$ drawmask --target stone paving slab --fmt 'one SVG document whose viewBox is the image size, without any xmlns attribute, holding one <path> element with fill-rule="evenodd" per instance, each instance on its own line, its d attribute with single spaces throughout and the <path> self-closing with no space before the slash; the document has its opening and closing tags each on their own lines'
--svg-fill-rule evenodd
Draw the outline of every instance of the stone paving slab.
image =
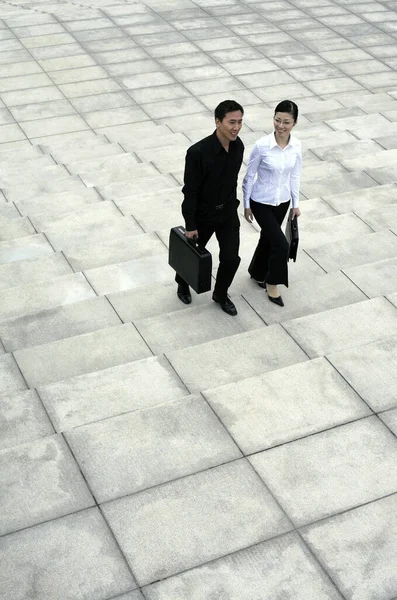
<svg viewBox="0 0 397 600">
<path fill-rule="evenodd" d="M 102 505 L 102 509 L 133 570 L 138 582 L 142 585 L 173 574 L 271 537 L 289 530 L 291 526 L 284 515 L 249 464 L 242 460 L 219 467 L 128 497 Z M 172 539 L 173 554 L 166 550 Z"/>
<path fill-rule="evenodd" d="M 131 411 L 150 407 L 186 396 L 189 392 L 180 380 L 168 362 L 162 357 L 154 357 L 140 360 L 76 377 L 41 387 L 38 391 L 52 421 L 57 430 L 63 430 L 68 429 Z"/>
<path fill-rule="evenodd" d="M 309 316 L 303 317 L 284 323 L 285 328 L 293 338 L 311 358 L 327 354 L 347 348 L 381 340 L 394 335 L 397 331 L 397 313 L 394 307 L 384 298 L 372 299 Z"/>
<path fill-rule="evenodd" d="M 357 238 L 351 238 L 339 241 L 337 244 L 331 242 L 309 249 L 309 254 L 322 268 L 328 272 L 337 271 L 340 269 L 345 269 L 383 260 L 397 256 L 397 236 L 390 231 L 381 231 Z"/>
<path fill-rule="evenodd" d="M 355 287 L 356 281 L 350 282 L 342 273 L 338 272 L 329 275 L 325 274 L 308 279 L 301 279 L 289 288 L 283 288 L 282 295 L 285 305 L 283 309 L 267 301 L 266 295 L 263 290 L 257 289 L 253 291 L 243 292 L 243 297 L 261 318 L 269 325 L 317 313 L 364 300 L 370 295 L 360 290 L 360 286 Z M 350 279 L 353 279 L 347 274 Z"/>
<path fill-rule="evenodd" d="M 61 253 L 53 253 L 53 254 L 32 260 L 20 260 L 7 263 L 0 265 L 0 285 L 2 290 L 21 285 L 34 284 L 72 273 L 72 268 Z"/>
<path fill-rule="evenodd" d="M 8 320 L 0 321 L 0 339 L 8 352 L 23 349 L 96 331 L 120 324 L 120 319 L 109 303 L 105 298 L 94 298 L 77 302 Z"/>
<path fill-rule="evenodd" d="M 151 356 L 151 351 L 132 324 L 122 324 L 95 331 L 16 351 L 14 356 L 26 380 L 31 387 L 40 386 L 76 376 Z"/>
<path fill-rule="evenodd" d="M 49 222 L 63 218 L 64 215 L 77 211 L 84 210 L 85 206 L 102 200 L 96 190 L 92 189 L 82 189 L 78 191 L 69 191 L 50 194 L 42 194 L 36 197 L 16 201 L 16 205 L 22 215 L 28 215 L 41 229 L 46 227 Z"/>
<path fill-rule="evenodd" d="M 397 441 L 394 435 L 374 416 L 293 442 L 250 457 L 250 461 L 296 525 L 301 526 L 396 492 L 397 488 L 397 463 L 395 457 L 397 453 Z M 332 492 L 338 488 L 338 495 Z M 354 446 L 355 452 L 350 451 Z M 354 486 L 350 485 L 354 479 Z"/>
<path fill-rule="evenodd" d="M 94 501 L 64 440 L 59 436 L 50 436 L 28 443 L 0 451 L 2 489 L 8 491 L 3 496 L 1 502 L 0 530 L 2 535 L 94 505 Z M 29 495 L 25 494 L 24 487 L 17 485 L 22 479 L 29 490 Z"/>
<path fill-rule="evenodd" d="M 27 390 L 0 397 L 0 448 L 2 449 L 33 441 L 40 438 L 49 436 L 55 432 L 39 398 L 34 390 Z"/>
<path fill-rule="evenodd" d="M 345 273 L 368 297 L 373 298 L 383 295 L 390 294 L 397 291 L 397 257 L 383 261 L 377 262 L 362 266 L 346 270 Z"/>
<path fill-rule="evenodd" d="M 291 533 L 240 551 L 202 566 L 144 588 L 145 597 L 149 600 L 167 600 L 172 597 L 182 600 L 201 600 L 215 594 L 220 594 L 233 600 L 244 600 L 248 597 L 263 600 L 270 598 L 277 600 L 284 600 L 291 592 L 295 600 L 316 600 L 320 598 L 327 600 L 338 600 L 342 598 L 297 534 Z M 240 584 L 244 580 L 244 587 Z"/>
<path fill-rule="evenodd" d="M 243 299 L 237 299 L 235 304 L 238 312 L 237 316 L 231 319 L 212 301 L 207 304 L 189 308 L 171 313 L 134 321 L 136 327 L 151 349 L 154 354 L 176 350 L 222 338 L 242 332 L 256 329 L 264 326 L 263 321 Z"/>
<path fill-rule="evenodd" d="M 312 549 L 319 557 L 322 563 L 345 597 L 354 600 L 361 598 L 393 598 L 397 591 L 397 581 L 395 567 L 395 557 L 397 552 L 396 541 L 396 509 L 397 497 L 395 493 L 391 496 L 309 527 L 302 532 L 304 538 Z M 366 568 L 371 562 L 371 569 Z M 382 540 L 380 548 L 378 540 Z"/>
<path fill-rule="evenodd" d="M 393 184 L 386 184 L 374 187 L 366 188 L 361 190 L 358 196 L 357 192 L 348 192 L 323 196 L 323 200 L 331 206 L 340 214 L 352 212 L 360 213 L 360 212 L 378 208 L 384 205 L 389 205 L 397 201 L 397 187 Z"/>
<path fill-rule="evenodd" d="M 194 392 L 221 385 L 244 377 L 248 377 L 305 361 L 308 357 L 278 324 L 202 344 L 185 349 L 168 352 L 167 355 L 172 365 L 190 391 Z M 210 362 L 212 366 L 210 371 L 207 366 Z"/>
<path fill-rule="evenodd" d="M 376 231 L 387 228 L 392 229 L 397 227 L 397 207 L 393 205 L 386 205 L 379 209 L 361 210 L 357 210 L 358 216 L 367 223 L 370 227 Z"/>
<path fill-rule="evenodd" d="M 95 293 L 81 273 L 75 273 L 55 278 L 50 281 L 42 281 L 35 284 L 28 284 L 6 289 L 0 293 L 0 320 L 31 314 L 42 310 L 46 310 L 86 299 L 95 297 Z"/>
<path fill-rule="evenodd" d="M 66 436 L 76 458 L 96 498 L 101 503 L 151 487 L 240 458 L 241 453 L 208 405 L 200 396 L 192 396 L 184 399 L 143 410 L 137 411 L 78 428 L 68 432 Z"/>
<path fill-rule="evenodd" d="M 98 509 L 92 508 L 0 538 L 0 545 L 4 559 L 1 563 L 1 582 L 0 593 L 6 597 L 14 596 L 15 600 L 21 600 L 31 594 L 31 575 L 35 572 L 35 585 L 42 600 L 96 600 L 100 597 L 121 593 L 136 586 L 131 574 L 115 541 Z M 57 573 L 57 586 L 53 582 L 54 573 Z"/>
<path fill-rule="evenodd" d="M 257 452 L 372 414 L 369 408 L 326 360 L 321 358 L 299 364 L 216 388 L 205 390 L 204 395 L 234 439 L 246 455 Z M 282 399 L 276 403 L 274 401 L 279 389 L 283 390 Z"/>
<path fill-rule="evenodd" d="M 394 368 L 397 351 L 397 340 L 394 336 L 383 340 L 330 354 L 328 358 L 333 365 L 373 410 L 377 412 L 397 405 L 397 398 L 395 393 L 397 376 Z"/>
<path fill-rule="evenodd" d="M 3 242 L 0 242 L 0 263 L 2 264 L 16 262 L 14 261 L 32 260 L 51 255 L 55 252 L 46 238 L 41 234 L 37 234 Z"/>
<path fill-rule="evenodd" d="M 24 237 L 34 234 L 36 231 L 29 219 L 25 217 L 14 218 L 10 221 L 2 218 L 0 218 L 0 241 L 6 241 L 12 239 Z"/>
</svg>

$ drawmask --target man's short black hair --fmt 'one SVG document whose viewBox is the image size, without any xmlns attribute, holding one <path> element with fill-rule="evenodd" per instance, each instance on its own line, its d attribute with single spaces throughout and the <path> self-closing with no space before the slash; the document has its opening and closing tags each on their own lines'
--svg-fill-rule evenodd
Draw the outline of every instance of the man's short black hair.
<svg viewBox="0 0 397 600">
<path fill-rule="evenodd" d="M 241 111 L 242 115 L 244 114 L 244 109 L 240 104 L 233 100 L 224 100 L 216 107 L 214 112 L 215 118 L 222 122 L 228 112 Z"/>
</svg>

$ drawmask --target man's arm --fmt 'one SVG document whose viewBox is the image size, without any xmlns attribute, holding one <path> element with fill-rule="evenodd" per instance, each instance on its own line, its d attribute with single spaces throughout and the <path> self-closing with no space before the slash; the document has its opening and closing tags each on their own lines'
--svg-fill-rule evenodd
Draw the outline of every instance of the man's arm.
<svg viewBox="0 0 397 600">
<path fill-rule="evenodd" d="M 196 212 L 199 200 L 202 181 L 202 167 L 199 153 L 193 152 L 189 149 L 186 154 L 184 178 L 184 186 L 182 191 L 184 195 L 184 199 L 182 203 L 182 213 L 185 220 L 185 224 L 187 232 L 196 232 Z"/>
</svg>

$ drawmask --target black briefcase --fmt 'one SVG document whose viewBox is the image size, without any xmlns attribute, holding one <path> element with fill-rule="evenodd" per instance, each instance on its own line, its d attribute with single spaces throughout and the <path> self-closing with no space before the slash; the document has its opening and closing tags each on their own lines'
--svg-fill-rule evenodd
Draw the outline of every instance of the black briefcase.
<svg viewBox="0 0 397 600">
<path fill-rule="evenodd" d="M 288 258 L 296 262 L 298 246 L 299 244 L 298 216 L 292 219 L 292 209 L 289 214 L 285 234 L 286 238 L 289 244 L 289 251 Z"/>
<path fill-rule="evenodd" d="M 180 226 L 171 229 L 169 239 L 169 264 L 193 289 L 198 294 L 211 290 L 212 268 L 212 257 L 210 252 L 204 248 L 202 248 L 193 240 L 186 238 L 184 227 Z"/>
</svg>

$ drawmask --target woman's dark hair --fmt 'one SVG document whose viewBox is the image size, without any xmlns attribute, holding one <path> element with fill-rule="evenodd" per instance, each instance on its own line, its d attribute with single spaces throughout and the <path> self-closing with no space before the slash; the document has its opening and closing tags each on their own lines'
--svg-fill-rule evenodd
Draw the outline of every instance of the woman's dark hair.
<svg viewBox="0 0 397 600">
<path fill-rule="evenodd" d="M 242 115 L 244 115 L 244 109 L 240 104 L 233 100 L 224 100 L 216 107 L 214 112 L 215 118 L 222 122 L 228 112 L 241 111 Z"/>
<path fill-rule="evenodd" d="M 292 101 L 288 100 L 283 100 L 276 106 L 275 110 L 275 114 L 278 112 L 287 113 L 291 114 L 295 122 L 298 118 L 298 107 L 296 103 Z"/>
</svg>

